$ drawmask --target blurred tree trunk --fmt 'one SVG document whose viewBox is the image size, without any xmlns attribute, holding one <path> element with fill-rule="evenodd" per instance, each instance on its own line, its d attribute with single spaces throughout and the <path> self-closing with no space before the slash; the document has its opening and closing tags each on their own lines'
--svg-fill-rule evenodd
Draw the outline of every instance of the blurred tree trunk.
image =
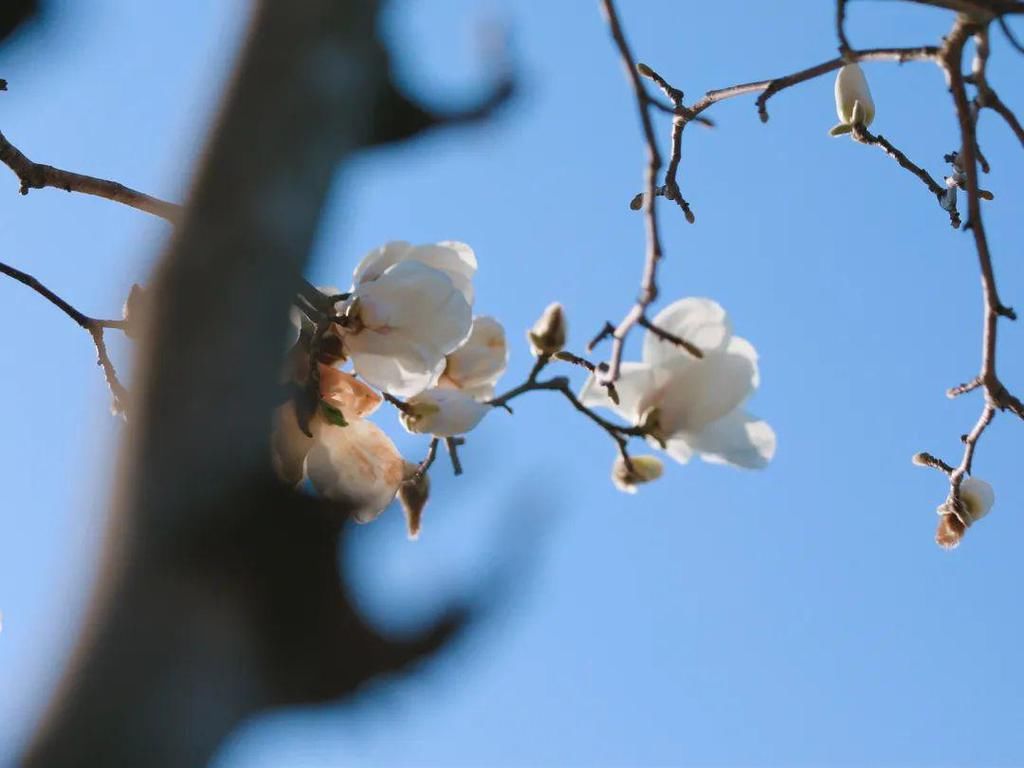
<svg viewBox="0 0 1024 768">
<path fill-rule="evenodd" d="M 386 55 L 376 36 L 377 4 L 366 0 L 262 0 L 256 9 L 245 48 L 203 159 L 186 210 L 152 282 L 154 303 L 140 354 L 100 586 L 71 667 L 23 762 L 31 766 L 180 766 L 205 764 L 229 731 L 245 716 L 270 706 L 342 696 L 372 676 L 403 666 L 441 643 L 458 621 L 448 620 L 403 645 L 387 641 L 364 624 L 347 599 L 338 568 L 338 541 L 346 511 L 302 496 L 278 484 L 269 467 L 269 416 L 279 396 L 278 381 L 290 302 L 308 256 L 323 204 L 337 166 L 361 147 L 377 142 L 375 117 L 394 95 Z"/>
</svg>

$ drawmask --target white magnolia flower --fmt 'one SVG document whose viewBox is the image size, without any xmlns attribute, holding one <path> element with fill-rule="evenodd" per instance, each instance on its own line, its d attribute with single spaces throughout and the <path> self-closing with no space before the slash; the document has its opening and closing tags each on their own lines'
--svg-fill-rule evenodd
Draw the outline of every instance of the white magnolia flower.
<svg viewBox="0 0 1024 768">
<path fill-rule="evenodd" d="M 504 329 L 496 319 L 488 316 L 476 316 L 473 321 L 471 333 L 464 343 L 447 357 L 445 370 L 437 385 L 441 388 L 458 389 L 479 400 L 485 400 L 493 396 L 496 382 L 505 371 L 508 361 L 508 351 Z"/>
<path fill-rule="evenodd" d="M 642 363 L 623 363 L 620 379 L 615 383 L 620 402 L 616 405 L 592 375 L 586 384 L 580 398 L 586 405 L 608 407 L 633 424 L 646 424 L 650 430 L 649 443 L 660 445 L 678 462 L 685 463 L 695 454 L 711 463 L 725 463 L 747 468 L 762 468 L 773 457 L 776 445 L 775 433 L 768 424 L 741 408 L 759 382 L 756 351 L 747 340 L 733 335 L 725 311 L 713 300 L 687 297 L 662 310 L 653 321 L 656 326 L 695 344 L 705 353 L 702 359 L 695 358 L 675 345 L 648 331 L 644 341 Z"/>
<path fill-rule="evenodd" d="M 475 427 L 492 408 L 480 402 L 461 390 L 453 389 L 430 389 L 415 396 L 406 401 L 406 409 L 401 415 L 402 423 L 410 433 L 428 433 L 440 437 L 449 437 L 466 433 Z"/>
<path fill-rule="evenodd" d="M 853 125 L 858 124 L 869 126 L 873 120 L 875 113 L 875 108 L 866 79 L 858 63 L 849 63 L 842 67 L 838 72 L 835 84 L 835 94 L 836 108 L 840 123 L 831 130 L 832 135 L 838 135 L 849 132 Z"/>
<path fill-rule="evenodd" d="M 471 328 L 472 276 L 476 268 L 476 261 L 471 249 L 462 243 L 443 243 L 436 245 L 412 246 L 407 243 L 389 243 L 367 255 L 356 269 L 352 297 L 343 307 L 349 323 L 342 331 L 345 351 L 352 359 L 355 370 L 373 385 L 399 396 L 410 396 L 436 384 L 446 365 L 445 357 L 466 340 Z"/>
<path fill-rule="evenodd" d="M 637 492 L 637 485 L 655 480 L 661 476 L 663 471 L 662 462 L 656 457 L 647 455 L 630 457 L 630 467 L 620 455 L 613 464 L 611 476 L 613 484 L 621 491 L 632 494 Z"/>
<path fill-rule="evenodd" d="M 272 438 L 272 456 L 275 469 L 286 483 L 295 484 L 307 477 L 319 493 L 328 498 L 354 506 L 353 515 L 358 522 L 367 522 L 375 518 L 393 499 L 403 478 L 405 463 L 392 442 L 378 426 L 364 418 L 379 407 L 382 398 L 364 383 L 348 374 L 320 365 L 321 398 L 327 405 L 340 411 L 348 425 L 339 427 L 318 410 L 310 420 L 310 437 L 299 428 L 294 405 L 289 402 L 276 410 Z"/>
</svg>

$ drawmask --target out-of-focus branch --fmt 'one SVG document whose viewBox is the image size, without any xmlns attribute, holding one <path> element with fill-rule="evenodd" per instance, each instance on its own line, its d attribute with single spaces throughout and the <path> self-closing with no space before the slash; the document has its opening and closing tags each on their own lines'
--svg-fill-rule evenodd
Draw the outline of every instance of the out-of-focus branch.
<svg viewBox="0 0 1024 768">
<path fill-rule="evenodd" d="M 74 173 L 31 161 L 0 132 L 0 161 L 9 167 L 20 180 L 20 194 L 27 195 L 30 189 L 41 189 L 49 187 L 96 196 L 121 203 L 173 222 L 180 211 L 180 206 L 131 189 L 117 182 Z"/>
<path fill-rule="evenodd" d="M 30 288 L 61 310 L 80 327 L 89 333 L 97 352 L 97 363 L 102 369 L 113 399 L 113 409 L 117 412 L 124 412 L 127 402 L 127 392 L 120 382 L 107 350 L 104 335 L 105 329 L 114 329 L 125 330 L 127 326 L 124 320 L 104 320 L 87 316 L 32 276 L 0 261 L 0 273 L 6 275 Z"/>
<path fill-rule="evenodd" d="M 290 302 L 302 285 L 300 278 L 336 167 L 358 150 L 419 130 L 398 125 L 393 135 L 381 136 L 375 110 L 392 87 L 388 57 L 377 36 L 377 3 L 351 0 L 261 0 L 239 66 L 172 241 L 157 269 L 121 463 L 119 490 L 101 584 L 70 671 L 23 764 L 30 766 L 111 765 L 183 766 L 205 764 L 224 736 L 244 717 L 270 706 L 321 701 L 348 694 L 374 677 L 408 667 L 446 642 L 465 621 L 465 610 L 454 608 L 409 640 L 386 639 L 367 624 L 353 604 L 339 572 L 338 548 L 348 510 L 280 485 L 270 466 L 270 417 L 281 396 L 278 380 Z"/>
</svg>

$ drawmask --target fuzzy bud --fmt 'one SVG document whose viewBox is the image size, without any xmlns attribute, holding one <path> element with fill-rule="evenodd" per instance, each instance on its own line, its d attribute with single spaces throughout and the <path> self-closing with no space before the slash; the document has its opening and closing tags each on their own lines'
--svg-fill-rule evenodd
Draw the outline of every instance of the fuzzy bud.
<svg viewBox="0 0 1024 768">
<path fill-rule="evenodd" d="M 567 326 L 563 306 L 557 302 L 549 305 L 544 311 L 527 335 L 534 355 L 539 356 L 550 356 L 562 350 L 566 342 Z"/>
<path fill-rule="evenodd" d="M 613 484 L 620 490 L 627 493 L 635 494 L 637 485 L 655 480 L 661 476 L 663 471 L 663 464 L 658 458 L 648 455 L 631 457 L 629 464 L 622 456 L 617 458 L 613 464 L 611 476 Z"/>
<path fill-rule="evenodd" d="M 420 534 L 422 513 L 429 499 L 430 485 L 429 477 L 425 472 L 419 473 L 417 465 L 412 465 L 414 469 L 409 478 L 402 483 L 398 491 L 398 498 L 406 518 L 409 540 L 416 540 Z"/>
</svg>

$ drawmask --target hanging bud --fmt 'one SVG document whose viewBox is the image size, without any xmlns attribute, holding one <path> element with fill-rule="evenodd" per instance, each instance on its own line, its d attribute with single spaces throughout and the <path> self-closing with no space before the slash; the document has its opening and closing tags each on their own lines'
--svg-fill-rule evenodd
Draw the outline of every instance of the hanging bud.
<svg viewBox="0 0 1024 768">
<path fill-rule="evenodd" d="M 539 356 L 550 356 L 562 350 L 566 342 L 567 326 L 563 308 L 558 302 L 549 305 L 544 311 L 527 335 L 534 355 Z"/>
<path fill-rule="evenodd" d="M 835 93 L 836 109 L 840 123 L 831 129 L 830 134 L 836 136 L 850 132 L 854 125 L 870 126 L 875 114 L 875 108 L 866 79 L 858 63 L 849 63 L 840 69 L 835 82 Z"/>
<path fill-rule="evenodd" d="M 661 476 L 663 471 L 663 464 L 658 458 L 648 455 L 632 457 L 628 464 L 622 456 L 618 457 L 613 464 L 611 476 L 613 483 L 618 490 L 635 495 L 637 485 L 655 480 Z"/>
<path fill-rule="evenodd" d="M 936 544 L 945 549 L 951 549 L 957 546 L 965 533 L 966 529 L 986 515 L 994 504 L 994 492 L 990 484 L 985 481 L 969 476 L 960 483 L 959 504 L 950 498 L 936 509 L 940 519 L 936 533 Z"/>
<path fill-rule="evenodd" d="M 150 299 L 148 291 L 138 284 L 133 284 L 128 296 L 123 306 L 122 315 L 126 324 L 125 333 L 129 338 L 136 339 L 140 337 L 142 326 L 149 309 Z"/>
<path fill-rule="evenodd" d="M 429 476 L 424 472 L 418 472 L 418 465 L 410 464 L 406 466 L 410 471 L 407 479 L 399 486 L 398 497 L 406 518 L 409 540 L 416 540 L 419 536 L 421 525 L 422 513 L 428 501 L 430 488 Z"/>
</svg>

